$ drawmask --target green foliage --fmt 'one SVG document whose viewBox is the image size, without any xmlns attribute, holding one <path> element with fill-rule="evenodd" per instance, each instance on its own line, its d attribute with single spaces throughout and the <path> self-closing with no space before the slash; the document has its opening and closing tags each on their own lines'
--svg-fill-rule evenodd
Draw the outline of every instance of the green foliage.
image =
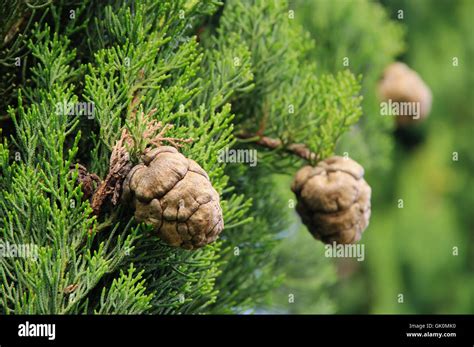
<svg viewBox="0 0 474 347">
<path fill-rule="evenodd" d="M 316 312 L 320 314 L 334 313 L 336 309 L 336 297 L 333 292 L 337 278 L 335 267 L 331 259 L 324 257 L 324 244 L 315 241 L 313 237 L 299 221 L 299 217 L 294 210 L 294 196 L 287 188 L 291 183 L 291 177 L 284 175 L 275 175 L 272 180 L 275 187 L 272 192 L 273 196 L 278 195 L 280 201 L 278 205 L 279 211 L 285 212 L 284 216 L 285 226 L 279 234 L 279 238 L 285 241 L 278 244 L 273 255 L 274 263 L 274 275 L 282 277 L 277 287 L 272 290 L 268 300 L 260 305 L 260 310 L 271 313 L 312 314 Z"/>
<path fill-rule="evenodd" d="M 349 68 L 352 72 L 363 75 L 362 92 L 364 99 L 363 106 L 364 114 L 359 123 L 343 136 L 337 150 L 339 153 L 348 152 L 350 156 L 359 162 L 363 163 L 366 170 L 372 171 L 389 170 L 393 145 L 390 135 L 393 128 L 393 119 L 380 116 L 380 109 L 378 97 L 376 93 L 376 84 L 382 74 L 384 68 L 393 61 L 404 50 L 402 26 L 394 21 L 390 20 L 386 11 L 380 4 L 370 0 L 357 0 L 353 1 L 337 0 L 332 1 L 322 0 L 309 1 L 305 0 L 298 0 L 293 3 L 295 11 L 295 19 L 302 23 L 316 43 L 310 54 L 312 58 L 323 71 L 335 72 Z"/>
<path fill-rule="evenodd" d="M 139 314 L 148 311 L 152 297 L 152 295 L 146 295 L 145 292 L 146 291 L 145 282 L 142 278 L 142 274 L 134 275 L 136 269 L 131 265 L 127 273 L 121 271 L 119 279 L 114 279 L 110 288 L 108 291 L 104 287 L 100 300 L 100 308 L 94 312 L 97 314 Z M 130 296 L 134 298 L 134 300 L 129 300 Z"/>
<path fill-rule="evenodd" d="M 320 243 L 315 245 L 313 237 L 302 227 L 298 229 L 294 223 L 296 231 L 289 234 L 287 242 L 280 244 L 277 257 L 276 268 L 286 275 L 285 280 L 272 294 L 272 304 L 269 310 L 276 313 L 305 314 L 325 314 L 334 313 L 336 308 L 335 297 L 333 290 L 334 285 L 337 280 L 336 272 L 330 259 L 321 256 L 324 252 L 324 245 Z"/>
<path fill-rule="evenodd" d="M 257 0 L 249 2 L 227 1 L 222 12 L 216 13 L 220 4 L 215 1 L 130 1 L 121 2 L 63 1 L 48 4 L 42 21 L 34 17 L 35 27 L 27 42 L 30 53 L 18 94 L 17 103 L 10 103 L 9 113 L 14 129 L 12 140 L 0 144 L 0 229 L 3 241 L 14 244 L 33 243 L 39 246 L 37 259 L 0 257 L 1 286 L 0 313 L 113 314 L 163 314 L 245 312 L 264 304 L 267 293 L 281 283 L 282 274 L 275 272 L 275 248 L 288 224 L 287 199 L 276 199 L 272 192 L 283 187 L 273 176 L 276 168 L 293 173 L 301 162 L 286 157 L 279 151 L 259 151 L 259 168 L 228 164 L 218 160 L 220 151 L 231 148 L 248 150 L 253 143 L 239 143 L 234 136 L 237 132 L 263 129 L 265 135 L 281 139 L 283 143 L 304 142 L 322 158 L 331 155 L 339 138 L 361 115 L 360 81 L 348 71 L 320 74 L 314 62 L 309 61 L 313 43 L 299 25 L 287 17 L 287 3 Z M 151 226 L 139 225 L 123 205 L 108 209 L 98 217 L 94 214 L 78 183 L 77 161 L 104 179 L 108 171 L 110 154 L 123 129 L 127 129 L 135 140 L 130 152 L 134 163 L 149 143 L 141 136 L 149 121 L 161 122 L 162 126 L 172 125 L 165 136 L 192 140 L 179 150 L 200 164 L 221 196 L 225 228 L 219 241 L 193 252 L 169 247 L 152 234 Z M 71 114 L 60 105 L 73 105 L 86 101 L 94 105 L 93 116 L 82 112 Z M 320 283 L 326 284 L 326 273 L 320 277 Z M 25 37 L 16 36 L 25 44 Z M 201 33 L 201 25 L 208 27 Z"/>
<path fill-rule="evenodd" d="M 5 113 L 7 106 L 14 101 L 17 96 L 16 92 L 20 77 L 18 72 L 22 71 L 21 61 L 27 54 L 26 46 L 27 42 L 24 32 L 25 28 L 30 28 L 33 21 L 34 16 L 26 1 L 4 1 L 0 7 L 0 16 L 2 20 L 0 27 L 0 119 L 6 119 Z"/>
<path fill-rule="evenodd" d="M 9 1 L 3 1 L 0 7 L 0 16 L 2 20 L 0 28 L 0 119 L 8 119 L 8 116 L 3 114 L 9 106 L 17 101 L 19 86 L 28 83 L 27 70 L 31 55 L 28 44 L 32 29 L 45 21 L 51 22 L 57 33 L 61 28 L 67 36 L 76 39 L 75 33 L 84 29 L 88 21 L 83 14 L 88 1 L 72 0 L 55 1 L 49 0 L 13 0 Z M 65 8 L 70 9 L 67 17 L 62 13 Z"/>
<path fill-rule="evenodd" d="M 154 294 L 151 301 L 152 307 L 148 312 L 155 314 L 186 314 L 208 312 L 209 308 L 219 294 L 215 287 L 215 279 L 220 273 L 218 266 L 220 262 L 218 253 L 220 248 L 219 243 L 210 245 L 199 251 L 192 252 L 171 248 L 165 245 L 157 237 L 149 236 L 137 243 L 135 255 L 132 260 L 138 267 L 144 269 L 144 275 L 148 280 L 147 289 Z"/>
<path fill-rule="evenodd" d="M 257 131 L 265 118 L 265 135 L 279 137 L 285 143 L 300 142 L 308 144 L 310 148 L 322 157 L 327 157 L 335 151 L 336 144 L 338 153 L 348 152 L 350 156 L 357 160 L 372 174 L 389 168 L 392 143 L 390 136 L 393 120 L 379 116 L 379 104 L 375 93 L 376 83 L 384 67 L 392 61 L 403 48 L 401 26 L 389 20 L 381 6 L 370 1 L 302 1 L 290 2 L 295 18 L 291 19 L 291 15 L 281 2 L 260 4 L 249 18 L 257 24 L 254 30 L 249 30 L 249 24 L 243 25 L 239 32 L 240 40 L 257 47 L 251 52 L 257 52 L 254 76 L 263 75 L 259 86 L 257 76 L 255 89 L 240 105 L 238 101 L 236 107 L 244 116 L 240 119 L 247 130 Z M 266 310 L 281 312 L 335 312 L 335 295 L 324 294 L 335 280 L 332 265 L 319 259 L 323 255 L 307 245 L 305 238 L 297 233 L 288 233 L 287 238 L 275 254 L 278 263 L 277 267 L 285 276 L 285 280 L 278 290 L 272 292 L 273 304 L 263 305 Z M 295 165 L 294 160 L 275 159 L 273 155 L 259 154 L 259 163 L 282 172 L 293 172 Z M 273 26 L 265 27 L 267 21 L 261 19 L 268 11 L 267 7 L 278 7 L 282 20 Z M 289 184 L 288 180 L 280 180 L 276 183 L 279 199 L 291 199 L 293 196 L 284 193 Z M 236 4 L 232 11 L 238 24 L 246 6 Z M 273 32 L 274 42 L 268 39 L 264 40 L 254 36 L 259 32 Z M 291 228 L 291 214 L 285 214 L 286 226 L 280 230 Z M 288 293 L 297 294 L 295 304 L 288 304 Z M 281 211 L 288 207 L 281 203 L 275 206 L 275 211 Z M 290 256 L 295 249 L 299 249 L 297 261 Z M 349 66 L 343 66 L 343 57 L 349 57 Z M 322 298 L 311 304 L 304 298 Z M 298 24 L 302 24 L 310 35 L 301 32 Z M 364 97 L 363 103 L 358 95 L 361 90 Z M 315 265 L 321 261 L 320 273 Z M 255 103 L 257 111 L 248 107 Z M 362 113 L 362 105 L 365 115 L 357 122 Z M 262 192 L 258 189 L 254 199 Z M 296 272 L 296 262 L 301 265 Z M 272 101 L 259 102 L 267 98 Z"/>
<path fill-rule="evenodd" d="M 0 179 L 4 188 L 0 196 L 0 228 L 3 243 L 19 245 L 32 243 L 38 247 L 37 258 L 21 258 L 1 257 L 2 287 L 1 312 L 6 313 L 50 313 L 59 314 L 89 311 L 87 297 L 104 275 L 115 270 L 123 257 L 123 247 L 129 247 L 137 236 L 134 231 L 116 238 L 112 231 L 105 240 L 96 244 L 93 236 L 97 226 L 88 202 L 83 202 L 81 189 L 76 185 L 77 173 L 69 171 L 78 151 L 79 133 L 72 135 L 78 123 L 77 118 L 54 112 L 59 102 L 78 99 L 72 94 L 73 86 L 69 81 L 78 73 L 67 64 L 74 58 L 74 51 L 69 51 L 68 39 L 60 39 L 55 35 L 47 40 L 49 33 L 48 29 L 35 31 L 35 45 L 33 53 L 39 62 L 30 70 L 34 87 L 24 89 L 30 105 L 25 107 L 20 93 L 18 109 L 9 109 L 18 133 L 15 139 L 18 161 L 7 165 L 7 149 L 3 148 L 3 164 Z M 70 286 L 77 286 L 73 293 L 64 292 Z"/>
<path fill-rule="evenodd" d="M 228 32 L 236 32 L 240 43 L 244 43 L 249 47 L 255 86 L 250 93 L 238 97 L 234 103 L 240 130 L 253 133 L 264 130 L 264 135 L 279 138 L 284 144 L 297 143 L 304 143 L 313 151 L 323 158 L 333 154 L 335 143 L 348 127 L 356 122 L 361 114 L 358 80 L 348 71 L 334 75 L 323 75 L 318 78 L 316 65 L 308 59 L 313 42 L 297 23 L 288 16 L 287 4 L 282 1 L 275 2 L 267 1 L 254 1 L 250 7 L 248 3 L 236 1 L 227 1 L 217 32 L 218 39 L 225 42 Z M 237 65 L 247 61 L 245 57 L 235 56 L 233 62 Z"/>
<path fill-rule="evenodd" d="M 369 274 L 366 287 L 361 290 L 375 293 L 368 308 L 371 312 L 410 313 L 473 313 L 474 306 L 473 262 L 474 258 L 472 226 L 474 222 L 472 211 L 474 205 L 472 172 L 474 168 L 472 148 L 472 120 L 474 116 L 473 97 L 473 76 L 470 72 L 470 62 L 474 61 L 474 38 L 471 21 L 468 14 L 473 12 L 473 3 L 469 1 L 406 1 L 387 1 L 387 6 L 394 15 L 399 8 L 403 8 L 405 15 L 404 22 L 408 30 L 407 46 L 411 48 L 406 54 L 406 62 L 420 74 L 433 92 L 433 107 L 428 119 L 418 130 L 425 138 L 411 151 L 398 145 L 393 182 L 390 188 L 395 190 L 394 196 L 404 198 L 406 208 L 397 210 L 395 198 L 386 198 L 372 222 L 374 231 L 382 230 L 387 238 L 377 239 L 375 232 L 367 240 Z M 399 292 L 405 293 L 405 305 L 394 304 L 390 297 Z M 455 65 L 454 57 L 458 58 L 459 65 Z"/>
</svg>

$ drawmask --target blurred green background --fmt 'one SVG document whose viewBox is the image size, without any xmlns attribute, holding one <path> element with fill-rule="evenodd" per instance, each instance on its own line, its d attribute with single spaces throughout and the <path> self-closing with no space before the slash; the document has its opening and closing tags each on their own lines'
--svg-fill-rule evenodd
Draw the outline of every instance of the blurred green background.
<svg viewBox="0 0 474 347">
<path fill-rule="evenodd" d="M 474 1 L 464 0 L 371 1 L 365 0 L 301 0 L 290 2 L 290 8 L 294 10 L 295 20 L 304 26 L 316 44 L 313 54 L 321 72 L 333 72 L 347 68 L 363 76 L 364 114 L 359 124 L 342 138 L 338 146 L 337 155 L 346 152 L 365 167 L 367 180 L 372 187 L 372 217 L 361 241 L 365 246 L 365 261 L 359 263 L 354 259 L 329 259 L 324 257 L 324 245 L 313 239 L 294 213 L 292 227 L 281 236 L 285 238 L 277 252 L 279 275 L 286 276 L 279 288 L 272 292 L 262 312 L 284 313 L 474 313 L 474 147 L 474 75 L 471 70 L 474 59 Z M 376 85 L 384 67 L 394 61 L 403 61 L 418 73 L 431 88 L 433 95 L 432 111 L 426 121 L 402 131 L 396 130 L 393 118 L 380 116 Z M 281 187 L 278 197 L 287 202 L 291 210 L 294 198 L 288 188 L 292 177 L 274 176 Z M 344 57 L 349 58 L 349 67 L 343 66 Z M 399 208 L 399 199 L 403 199 L 403 208 Z M 403 303 L 399 303 L 399 294 L 403 294 Z"/>
</svg>

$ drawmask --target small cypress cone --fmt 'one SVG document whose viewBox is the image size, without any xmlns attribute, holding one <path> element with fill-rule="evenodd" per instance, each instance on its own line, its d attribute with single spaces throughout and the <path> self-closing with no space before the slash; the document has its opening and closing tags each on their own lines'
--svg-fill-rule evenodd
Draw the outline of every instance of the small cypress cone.
<svg viewBox="0 0 474 347">
<path fill-rule="evenodd" d="M 197 249 L 215 241 L 224 227 L 223 218 L 219 195 L 212 185 L 206 172 L 194 161 L 185 157 L 176 148 L 169 146 L 159 146 L 142 157 L 143 162 L 133 167 L 125 180 L 122 199 L 131 204 L 135 210 L 135 218 L 139 221 L 152 225 L 160 238 L 170 245 L 188 249 Z"/>
<path fill-rule="evenodd" d="M 417 121 L 425 119 L 428 115 L 431 109 L 432 99 L 432 94 L 429 88 L 417 73 L 405 64 L 399 62 L 395 62 L 387 67 L 384 71 L 383 77 L 378 86 L 378 91 L 381 98 L 385 101 L 391 100 L 393 102 L 400 103 L 402 102 L 416 103 L 419 105 L 418 114 L 406 112 L 402 112 L 403 108 L 399 103 L 400 114 L 395 118 L 399 126 L 405 126 Z"/>
<path fill-rule="evenodd" d="M 325 243 L 330 243 L 334 242 L 342 244 L 353 243 L 359 241 L 362 233 L 368 225 L 371 211 L 370 206 L 371 188 L 363 178 L 364 168 L 352 159 L 334 156 L 320 162 L 315 166 L 305 166 L 296 173 L 291 189 L 296 195 L 298 201 L 296 209 L 303 222 L 315 238 Z"/>
</svg>

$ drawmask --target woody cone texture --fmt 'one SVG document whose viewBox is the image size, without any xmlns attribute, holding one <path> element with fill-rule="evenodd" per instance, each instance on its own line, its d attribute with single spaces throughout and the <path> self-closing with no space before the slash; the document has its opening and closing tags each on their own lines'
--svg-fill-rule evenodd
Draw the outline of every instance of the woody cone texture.
<svg viewBox="0 0 474 347">
<path fill-rule="evenodd" d="M 123 199 L 131 204 L 135 210 L 135 218 L 139 221 L 152 225 L 160 238 L 170 245 L 190 249 L 197 249 L 215 241 L 224 227 L 223 218 L 219 195 L 213 187 L 206 172 L 194 161 L 185 157 L 173 147 L 167 146 L 162 146 L 151 151 L 142 158 L 143 163 L 136 165 L 129 173 L 124 184 Z"/>
<path fill-rule="evenodd" d="M 432 95 L 429 88 L 420 77 L 417 73 L 401 62 L 397 62 L 388 66 L 384 71 L 383 77 L 378 86 L 378 91 L 381 98 L 386 101 L 391 100 L 394 102 L 415 102 L 419 103 L 419 117 L 413 114 L 402 114 L 396 117 L 397 125 L 404 126 L 410 124 L 416 121 L 422 120 L 427 117 L 431 109 L 432 99 Z"/>
<path fill-rule="evenodd" d="M 363 178 L 364 170 L 358 163 L 348 158 L 334 156 L 318 163 L 315 167 L 305 166 L 296 173 L 292 186 L 292 190 L 296 194 L 298 202 L 296 208 L 303 222 L 315 238 L 325 243 L 334 243 L 347 244 L 359 241 L 362 233 L 368 225 L 371 211 L 370 206 L 371 188 Z"/>
</svg>

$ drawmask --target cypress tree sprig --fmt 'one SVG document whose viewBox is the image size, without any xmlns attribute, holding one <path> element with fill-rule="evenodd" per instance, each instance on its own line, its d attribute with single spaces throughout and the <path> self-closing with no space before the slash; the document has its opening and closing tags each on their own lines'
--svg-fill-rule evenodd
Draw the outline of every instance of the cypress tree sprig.
<svg viewBox="0 0 474 347">
<path fill-rule="evenodd" d="M 38 22 L 28 44 L 31 55 L 17 104 L 11 105 L 9 112 L 14 122 L 15 132 L 11 141 L 0 144 L 0 227 L 2 240 L 14 243 L 30 241 L 39 246 L 37 260 L 0 258 L 1 288 L 0 307 L 1 313 L 49 313 L 70 314 L 242 312 L 261 303 L 265 294 L 280 282 L 275 274 L 273 251 L 278 242 L 280 232 L 288 227 L 286 202 L 273 197 L 275 168 L 292 171 L 300 162 L 260 150 L 258 170 L 219 161 L 220 152 L 229 149 L 249 149 L 253 145 L 236 142 L 236 135 L 243 131 L 277 139 L 283 148 L 292 148 L 291 143 L 305 143 L 308 150 L 322 157 L 332 154 L 337 140 L 360 116 L 359 80 L 348 71 L 325 76 L 307 58 L 313 43 L 299 26 L 287 17 L 287 3 L 257 0 L 244 4 L 238 1 L 227 1 L 223 12 L 210 19 L 220 5 L 217 1 L 128 1 L 103 4 L 95 1 L 50 3 L 44 18 L 54 29 Z M 226 227 L 219 241 L 193 252 L 169 247 L 152 234 L 152 227 L 138 224 L 124 205 L 108 207 L 95 216 L 78 182 L 80 165 L 104 180 L 108 172 L 111 151 L 125 128 L 141 144 L 131 153 L 133 162 L 137 163 L 146 143 L 139 141 L 146 122 L 132 122 L 137 111 L 149 116 L 150 120 L 169 126 L 169 138 L 193 138 L 192 142 L 179 149 L 185 156 L 194 160 L 208 173 L 213 186 L 219 192 Z M 88 117 L 82 112 L 66 112 L 57 105 L 75 105 L 83 102 L 93 105 L 94 113 Z M 79 15 L 92 17 L 87 21 L 67 20 L 66 13 L 75 8 Z"/>
</svg>

